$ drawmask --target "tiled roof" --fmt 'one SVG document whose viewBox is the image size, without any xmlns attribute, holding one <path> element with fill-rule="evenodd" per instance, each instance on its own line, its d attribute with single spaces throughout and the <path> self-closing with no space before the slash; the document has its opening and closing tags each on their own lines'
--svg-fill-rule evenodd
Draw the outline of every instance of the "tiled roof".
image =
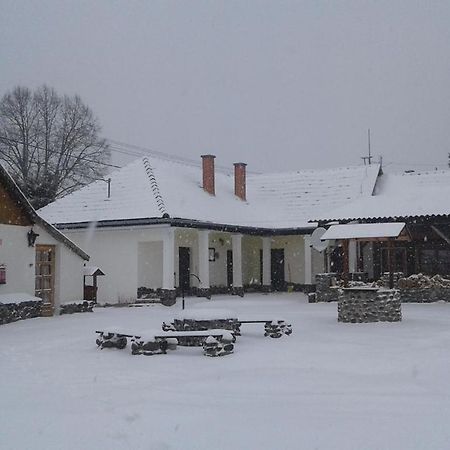
<svg viewBox="0 0 450 450">
<path fill-rule="evenodd" d="M 372 194 L 378 173 L 379 167 L 375 165 L 333 169 L 247 176 L 247 201 L 242 201 L 234 195 L 234 181 L 231 175 L 216 170 L 216 196 L 211 196 L 201 188 L 201 168 L 196 165 L 149 156 L 137 160 L 111 174 L 111 196 L 107 199 L 107 184 L 103 181 L 97 181 L 41 209 L 40 213 L 48 220 L 56 224 L 135 219 L 170 217 L 223 224 L 277 229 L 311 227 L 308 220 L 316 214 L 324 212 L 332 206 L 341 205 L 358 198 Z"/>
<path fill-rule="evenodd" d="M 436 216 L 450 215 L 450 170 L 439 170 L 441 171 L 419 172 L 396 174 L 385 174 L 380 177 L 376 188 L 375 195 L 369 198 L 360 199 L 311 218 L 312 220 L 333 221 L 365 220 L 378 219 L 392 219 L 413 217 Z"/>
</svg>

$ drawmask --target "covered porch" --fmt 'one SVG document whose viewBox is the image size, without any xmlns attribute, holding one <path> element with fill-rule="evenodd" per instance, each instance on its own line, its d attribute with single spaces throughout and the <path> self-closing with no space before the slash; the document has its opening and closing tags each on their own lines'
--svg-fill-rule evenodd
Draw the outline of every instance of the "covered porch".
<svg viewBox="0 0 450 450">
<path fill-rule="evenodd" d="M 314 274 L 324 270 L 324 257 L 310 247 L 310 235 L 269 236 L 204 229 L 172 227 L 161 230 L 160 240 L 138 242 L 137 256 L 138 274 L 138 298 L 158 293 L 166 304 L 173 304 L 177 295 L 182 294 L 209 297 L 214 294 L 229 293 L 243 296 L 245 291 L 261 291 L 310 290 L 313 283 Z"/>
</svg>

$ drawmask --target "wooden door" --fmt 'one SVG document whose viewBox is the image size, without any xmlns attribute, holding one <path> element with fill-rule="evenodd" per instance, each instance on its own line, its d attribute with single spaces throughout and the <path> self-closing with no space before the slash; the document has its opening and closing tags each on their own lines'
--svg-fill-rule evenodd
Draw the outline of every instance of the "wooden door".
<svg viewBox="0 0 450 450">
<path fill-rule="evenodd" d="M 179 247 L 179 284 L 180 288 L 186 292 L 190 289 L 190 247 Z"/>
<path fill-rule="evenodd" d="M 37 245 L 36 248 L 35 271 L 35 295 L 43 300 L 44 303 L 48 303 L 54 306 L 55 267 L 55 245 Z"/>
<path fill-rule="evenodd" d="M 284 249 L 271 249 L 271 270 L 272 288 L 277 291 L 285 290 L 285 264 Z"/>
</svg>

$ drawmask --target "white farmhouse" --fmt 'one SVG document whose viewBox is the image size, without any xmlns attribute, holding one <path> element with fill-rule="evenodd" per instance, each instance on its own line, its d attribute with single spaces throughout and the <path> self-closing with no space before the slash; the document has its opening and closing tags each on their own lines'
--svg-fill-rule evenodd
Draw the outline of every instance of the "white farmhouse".
<svg viewBox="0 0 450 450">
<path fill-rule="evenodd" d="M 215 155 L 203 155 L 201 166 L 180 161 L 150 156 L 141 158 L 111 174 L 107 182 L 100 180 L 41 209 L 40 214 L 89 252 L 92 264 L 101 268 L 106 275 L 99 282 L 98 301 L 103 302 L 132 301 L 141 295 L 153 293 L 161 297 L 165 304 L 172 304 L 179 289 L 207 296 L 216 292 L 231 291 L 240 295 L 247 289 L 275 290 L 292 289 L 309 289 L 315 274 L 324 270 L 324 256 L 310 248 L 310 236 L 316 226 L 307 220 L 330 209 L 372 194 L 380 169 L 378 165 L 260 175 L 246 174 L 246 163 L 234 164 L 234 177 L 225 171 L 215 170 Z"/>
<path fill-rule="evenodd" d="M 51 315 L 58 310 L 61 302 L 71 302 L 83 300 L 83 276 L 84 264 L 89 258 L 87 254 L 55 228 L 39 216 L 4 168 L 0 164 L 0 296 L 4 304 L 10 298 L 16 300 L 22 297 L 18 293 L 28 296 L 35 296 L 43 299 L 43 315 Z"/>
</svg>

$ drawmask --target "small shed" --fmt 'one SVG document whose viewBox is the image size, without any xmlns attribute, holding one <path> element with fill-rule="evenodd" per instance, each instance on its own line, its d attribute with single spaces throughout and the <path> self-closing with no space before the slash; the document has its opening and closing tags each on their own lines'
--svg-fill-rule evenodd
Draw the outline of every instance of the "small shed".
<svg viewBox="0 0 450 450">
<path fill-rule="evenodd" d="M 393 288 L 394 271 L 393 256 L 393 245 L 395 241 L 409 241 L 410 237 L 404 222 L 388 222 L 386 223 L 370 223 L 362 224 L 356 223 L 352 224 L 334 225 L 330 226 L 326 232 L 322 235 L 321 240 L 336 240 L 342 242 L 343 250 L 343 278 L 345 286 L 348 286 L 349 274 L 349 241 L 378 242 L 387 242 L 388 246 L 389 288 Z"/>
<path fill-rule="evenodd" d="M 95 266 L 84 266 L 84 299 L 90 301 L 97 302 L 97 289 L 98 291 L 97 278 L 99 276 L 104 276 L 105 274 L 99 267 Z M 87 280 L 92 279 L 92 284 L 87 284 Z"/>
</svg>

